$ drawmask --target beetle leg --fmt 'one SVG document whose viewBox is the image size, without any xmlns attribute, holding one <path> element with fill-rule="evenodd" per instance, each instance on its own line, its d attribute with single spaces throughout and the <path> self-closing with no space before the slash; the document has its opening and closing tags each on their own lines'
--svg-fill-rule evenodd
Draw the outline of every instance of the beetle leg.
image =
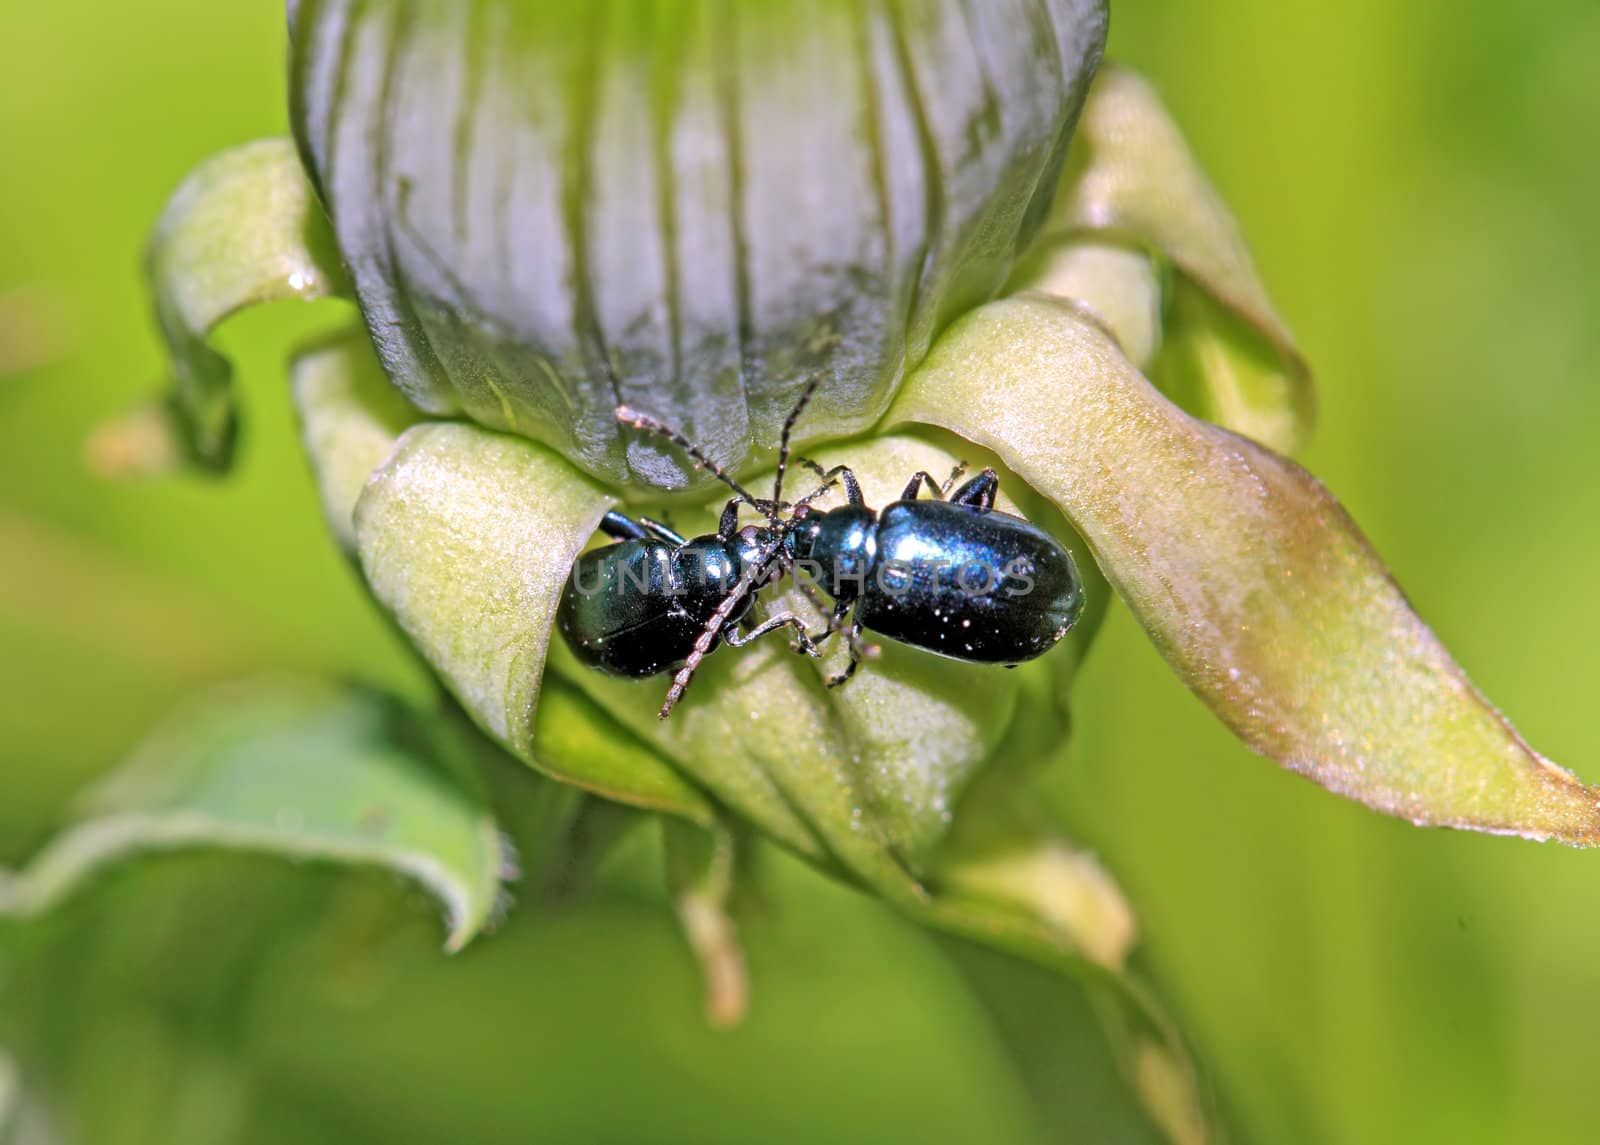
<svg viewBox="0 0 1600 1145">
<path fill-rule="evenodd" d="M 935 500 L 942 499 L 943 492 L 938 484 L 927 471 L 919 471 L 912 476 L 898 500 L 913 500 L 917 499 L 923 485 L 927 486 Z"/>
<path fill-rule="evenodd" d="M 849 663 L 845 671 L 829 678 L 825 684 L 830 689 L 840 687 L 852 679 L 859 667 L 860 658 L 852 651 Z"/>
<path fill-rule="evenodd" d="M 978 475 L 958 488 L 949 498 L 952 503 L 966 505 L 986 511 L 993 507 L 998 489 L 998 474 L 992 469 L 986 468 Z"/>
<path fill-rule="evenodd" d="M 796 586 L 819 613 L 828 614 L 832 609 L 836 614 L 840 606 L 831 603 L 824 598 L 815 583 L 801 575 L 790 566 L 786 566 L 787 571 L 794 573 L 793 582 Z M 828 631 L 818 641 L 825 640 L 837 626 L 831 620 L 828 625 Z"/>
<path fill-rule="evenodd" d="M 723 598 L 695 641 L 693 647 L 676 674 L 658 713 L 658 718 L 666 719 L 684 694 L 700 664 L 714 646 L 733 612 L 778 559 L 786 533 L 780 533 L 779 537 L 765 546 L 758 555 L 757 560 L 745 569 L 729 594 Z"/>
<path fill-rule="evenodd" d="M 739 506 L 741 502 L 737 499 L 731 499 L 727 504 L 721 514 L 717 531 L 717 535 L 725 540 L 734 536 L 738 529 L 737 519 Z"/>
<path fill-rule="evenodd" d="M 927 471 L 919 471 L 912 476 L 899 500 L 916 500 L 922 486 L 926 486 L 935 500 L 946 499 L 955 483 L 966 471 L 967 463 L 963 460 L 955 466 L 947 479 L 942 485 L 938 484 Z"/>
<path fill-rule="evenodd" d="M 687 539 L 665 524 L 650 518 L 641 517 L 637 523 L 649 534 L 649 539 L 658 540 L 674 547 L 680 547 L 687 544 Z"/>
<path fill-rule="evenodd" d="M 820 658 L 821 652 L 806 630 L 803 620 L 793 613 L 785 611 L 774 616 L 742 635 L 731 629 L 725 629 L 722 634 L 723 640 L 733 647 L 742 647 L 771 632 L 783 627 L 792 627 L 795 631 L 799 652 L 814 658 Z"/>
<path fill-rule="evenodd" d="M 825 685 L 829 688 L 836 688 L 849 681 L 856 673 L 862 660 L 875 659 L 879 654 L 879 646 L 862 641 L 863 628 L 858 622 L 845 622 L 848 615 L 857 603 L 853 599 L 836 603 L 829 618 L 828 631 L 818 642 L 838 631 L 846 641 L 849 649 L 849 663 L 844 671 L 828 678 Z"/>
<path fill-rule="evenodd" d="M 875 658 L 879 651 L 876 645 L 864 643 L 861 639 L 862 626 L 858 623 L 851 623 L 839 629 L 849 644 L 850 658 L 845 671 L 829 678 L 825 683 L 828 688 L 836 688 L 848 682 L 856 673 L 862 660 Z"/>
<path fill-rule="evenodd" d="M 864 497 L 854 473 L 848 466 L 839 465 L 825 471 L 818 463 L 808 458 L 796 458 L 797 461 L 819 477 L 825 484 L 821 487 L 792 504 L 797 505 L 808 503 L 827 489 L 837 477 L 844 485 L 848 503 L 855 506 L 864 505 Z"/>
<path fill-rule="evenodd" d="M 611 510 L 606 513 L 598 527 L 599 531 L 610 537 L 620 540 L 652 540 L 648 522 L 635 521 L 619 511 Z"/>
<path fill-rule="evenodd" d="M 875 659 L 880 652 L 877 646 L 863 642 L 861 625 L 844 622 L 857 601 L 850 599 L 834 602 L 830 608 L 827 601 L 822 599 L 816 587 L 798 576 L 794 576 L 794 583 L 817 609 L 828 614 L 827 626 L 821 635 L 810 637 L 813 648 L 819 648 L 836 633 L 842 634 L 850 649 L 850 662 L 845 672 L 829 678 L 826 682 L 829 688 L 840 686 L 854 675 L 862 659 Z"/>
<path fill-rule="evenodd" d="M 835 628 L 841 631 L 851 649 L 852 658 L 856 661 L 876 659 L 881 652 L 878 645 L 867 642 L 862 639 L 863 628 L 858 622 L 845 625 L 840 624 L 848 610 L 844 608 L 836 608 L 837 616 L 834 621 Z M 854 669 L 850 668 L 847 674 L 854 675 Z"/>
</svg>

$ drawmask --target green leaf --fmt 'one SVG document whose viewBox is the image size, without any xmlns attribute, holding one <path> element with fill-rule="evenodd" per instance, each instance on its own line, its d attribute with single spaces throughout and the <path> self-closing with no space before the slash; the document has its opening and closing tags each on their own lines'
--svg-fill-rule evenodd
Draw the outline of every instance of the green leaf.
<svg viewBox="0 0 1600 1145">
<path fill-rule="evenodd" d="M 907 913 L 930 927 L 1002 955 L 1014 956 L 1056 975 L 1055 989 L 1071 999 L 1078 1016 L 1063 1017 L 1054 1002 L 1047 1008 L 1040 1001 L 1051 994 L 1050 984 L 1029 983 L 1025 968 L 973 951 L 963 952 L 962 961 L 990 968 L 977 983 L 987 1004 L 1021 1004 L 1031 1011 L 1025 1028 L 1003 1031 L 1014 1046 L 1021 1038 L 1033 1041 L 1028 1066 L 1024 1079 L 1040 1103 L 1040 1089 L 1069 1087 L 1078 1094 L 1095 1093 L 1097 1101 L 1130 1106 L 1117 1114 L 1156 1128 L 1173 1145 L 1198 1145 L 1218 1139 L 1198 1076 L 1178 1030 L 1152 990 L 1138 976 L 1106 967 L 1084 957 L 1069 931 L 1061 929 L 1047 914 L 953 893 L 938 895 Z M 1108 1043 L 1118 1085 L 1094 1076 L 1105 1071 L 1104 1052 Z M 1098 1028 L 1094 1036 L 1080 1016 L 1084 1003 L 1092 1008 Z M 1035 1071 L 1052 1067 L 1083 1071 L 1041 1079 Z M 1072 1063 L 1063 1067 L 1060 1058 L 1037 1052 L 1044 1041 Z M 1068 1123 L 1085 1119 L 1080 1111 Z M 1004 1020 L 1019 1025 L 1016 1014 Z M 1042 1111 L 1061 1121 L 1048 1107 Z M 1018 1000 L 1019 986 L 1027 992 Z"/>
<path fill-rule="evenodd" d="M 954 825 L 929 865 L 930 902 L 909 912 L 926 924 L 970 941 L 951 945 L 951 952 L 995 1020 L 996 1032 L 1011 1053 L 1051 1140 L 1162 1140 L 1184 1145 L 1218 1139 L 1183 1041 L 1153 992 L 1126 965 L 1136 935 L 1137 919 L 1119 887 L 1094 856 L 1065 840 L 1043 814 L 1031 771 L 1059 756 L 1063 738 L 1052 720 L 1040 716 L 1053 702 L 1048 678 L 1028 682 L 1004 743 L 961 802 Z"/>
<path fill-rule="evenodd" d="M 159 221 L 149 247 L 147 266 L 158 322 L 170 356 L 174 386 L 163 407 L 164 423 L 140 413 L 102 430 L 92 448 L 102 460 L 137 467 L 163 460 L 159 440 L 149 440 L 163 423 L 180 458 L 211 472 L 225 471 L 231 463 L 237 430 L 231 364 L 207 342 L 213 330 L 225 319 L 248 306 L 288 299 L 309 300 L 350 293 L 329 225 L 311 190 L 292 139 L 267 139 L 222 153 L 198 167 L 177 190 Z M 145 439 L 143 446 L 133 444 L 129 437 Z"/>
<path fill-rule="evenodd" d="M 597 478 L 673 489 L 707 481 L 657 441 L 620 433 L 611 410 L 624 401 L 680 426 L 727 468 L 767 457 L 802 385 L 821 373 L 817 423 L 836 435 L 865 431 L 885 409 L 901 376 L 948 319 L 996 292 L 1048 206 L 1074 122 L 1105 39 L 1104 0 L 997 0 L 976 21 L 963 0 L 887 5 L 858 0 L 774 0 L 734 6 L 647 0 L 621 7 L 542 0 L 416 4 L 307 0 L 292 8 L 292 117 L 388 373 L 420 409 L 540 440 Z"/>
<path fill-rule="evenodd" d="M 1240 353 L 1271 364 L 1255 378 L 1256 400 L 1241 411 L 1224 396 L 1212 408 L 1191 411 L 1230 419 L 1221 423 L 1281 451 L 1291 451 L 1308 432 L 1314 411 L 1309 372 L 1289 330 L 1271 304 L 1237 224 L 1148 82 L 1126 68 L 1106 67 L 1093 84 L 1049 220 L 1038 241 L 1033 278 L 1019 285 L 1059 293 L 1050 284 L 1052 260 L 1074 258 L 1072 248 L 1085 240 L 1128 243 L 1176 267 L 1187 282 L 1217 303 L 1216 320 L 1226 314 L 1236 319 L 1217 335 L 1229 346 L 1244 343 Z M 1214 312 L 1191 309 L 1168 320 L 1185 328 Z M 1135 347 L 1124 343 L 1136 364 L 1144 364 Z M 1268 407 L 1276 416 L 1261 416 Z"/>
<path fill-rule="evenodd" d="M 477 742 L 443 719 L 421 714 L 382 694 L 307 681 L 274 681 L 221 688 L 190 703 L 145 743 L 128 763 L 84 799 L 73 822 L 18 873 L 0 873 L 0 917 L 32 915 L 49 909 L 107 863 L 144 851 L 211 846 L 390 868 L 423 884 L 445 905 L 449 931 L 448 949 L 458 950 L 492 919 L 509 859 L 472 771 Z"/>
<path fill-rule="evenodd" d="M 568 812 L 557 822 L 547 816 L 546 830 L 533 837 L 528 829 L 539 825 L 527 823 L 518 838 L 528 842 L 517 849 L 522 857 L 533 854 L 539 865 L 522 864 L 531 902 L 573 905 L 591 892 L 607 866 L 628 844 L 633 836 L 665 819 L 620 801 L 593 795 L 578 786 L 547 779 L 506 755 L 506 761 L 519 768 L 524 776 L 571 799 Z M 518 812 L 514 807 L 502 804 L 512 816 Z"/>
<path fill-rule="evenodd" d="M 1349 517 L 1323 486 L 1296 465 L 1243 438 L 1189 416 L 1168 401 L 1127 362 L 1108 335 L 1069 306 L 1041 298 L 1019 298 L 985 306 L 950 329 L 906 386 L 890 420 L 937 424 L 994 449 L 1016 473 L 1059 506 L 1088 542 L 1105 574 L 1178 674 L 1249 747 L 1343 795 L 1422 825 L 1452 826 L 1585 845 L 1600 843 L 1600 793 L 1536 753 L 1476 689 L 1411 607 Z"/>
</svg>

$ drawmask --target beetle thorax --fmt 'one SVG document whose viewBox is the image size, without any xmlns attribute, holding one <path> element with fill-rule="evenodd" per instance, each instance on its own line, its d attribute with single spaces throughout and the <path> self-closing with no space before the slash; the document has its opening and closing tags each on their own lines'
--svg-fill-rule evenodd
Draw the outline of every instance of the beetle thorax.
<svg viewBox="0 0 1600 1145">
<path fill-rule="evenodd" d="M 864 506 L 848 505 L 820 514 L 807 514 L 794 531 L 792 549 L 799 571 L 836 599 L 848 599 L 858 595 L 873 566 L 877 553 L 876 512 Z"/>
</svg>

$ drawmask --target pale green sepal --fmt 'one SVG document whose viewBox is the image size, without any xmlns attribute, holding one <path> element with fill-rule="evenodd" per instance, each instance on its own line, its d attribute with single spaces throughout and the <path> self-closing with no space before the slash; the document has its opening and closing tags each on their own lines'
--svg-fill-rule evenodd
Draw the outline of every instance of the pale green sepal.
<svg viewBox="0 0 1600 1145">
<path fill-rule="evenodd" d="M 302 440 L 316 480 L 326 519 L 341 549 L 352 556 L 357 546 L 352 514 L 367 480 L 389 456 L 400 434 L 422 417 L 387 381 L 364 329 L 358 327 L 299 351 L 291 361 L 292 394 L 300 424 Z"/>
<path fill-rule="evenodd" d="M 1117 884 L 1095 856 L 1036 824 L 1021 819 L 1008 823 L 994 822 L 985 847 L 965 855 L 940 870 L 940 886 L 959 898 L 1027 911 L 1063 934 L 1083 957 L 1112 969 L 1121 969 L 1138 933 L 1135 914 Z"/>
<path fill-rule="evenodd" d="M 1149 255 L 1135 248 L 1087 239 L 1047 245 L 1014 275 L 1009 293 L 1032 291 L 1080 303 L 1114 336 L 1130 361 L 1144 369 L 1155 358 L 1163 343 L 1163 294 L 1159 271 Z"/>
<path fill-rule="evenodd" d="M 1311 389 L 1295 386 L 1283 370 L 1281 357 L 1248 322 L 1193 282 L 1179 276 L 1170 295 L 1161 350 L 1152 363 L 1141 365 L 1150 379 L 1169 397 L 1190 413 L 1241 434 L 1279 452 L 1290 453 L 1302 442 L 1311 420 Z"/>
<path fill-rule="evenodd" d="M 230 363 L 208 343 L 212 331 L 226 318 L 252 305 L 290 299 L 311 300 L 351 292 L 326 218 L 314 195 L 293 141 L 284 137 L 247 144 L 208 159 L 185 180 L 167 205 L 150 243 L 146 264 L 158 321 L 170 358 L 174 384 L 167 404 L 182 452 L 189 462 L 209 471 L 224 471 L 231 462 L 237 427 Z"/>
<path fill-rule="evenodd" d="M 574 560 L 614 500 L 545 447 L 464 424 L 429 422 L 404 433 L 385 465 L 371 477 L 357 504 L 354 517 L 360 563 L 373 592 L 475 720 L 501 742 L 521 753 L 531 745 L 539 682 L 557 603 Z"/>
<path fill-rule="evenodd" d="M 399 436 L 421 416 L 386 380 L 363 330 L 357 329 L 301 351 L 292 362 L 293 391 L 305 443 L 330 527 L 344 550 L 354 556 L 357 545 L 353 516 L 356 503 L 369 478 L 390 457 Z M 547 775 L 614 799 L 710 824 L 713 812 L 704 797 L 578 691 L 557 680 L 546 680 L 543 686 L 527 759 Z"/>
<path fill-rule="evenodd" d="M 1042 798 L 1035 784 L 1040 769 L 1061 756 L 1065 738 L 1051 711 L 1055 704 L 1052 674 L 1024 676 L 1018 712 L 992 763 L 979 774 L 961 802 L 953 825 L 930 865 L 929 886 L 936 898 L 949 898 L 1022 913 L 1057 933 L 1067 947 L 1083 958 L 1120 972 L 1137 937 L 1137 919 L 1120 888 L 1094 855 L 1066 840 L 1041 809 Z"/>
<path fill-rule="evenodd" d="M 1248 435 L 1267 430 L 1276 436 L 1257 438 L 1269 447 L 1290 452 L 1308 432 L 1314 413 L 1310 373 L 1288 328 L 1271 303 L 1238 226 L 1152 87 L 1139 75 L 1123 67 L 1105 67 L 1091 88 L 1050 218 L 1036 246 L 1046 250 L 1093 235 L 1136 244 L 1175 266 L 1189 280 L 1242 320 L 1253 340 L 1266 342 L 1253 352 L 1273 361 L 1272 393 L 1281 417 L 1276 421 L 1246 420 L 1225 426 Z M 1224 417 L 1233 411 L 1224 404 L 1217 412 Z"/>
<path fill-rule="evenodd" d="M 354 514 L 359 561 L 372 591 L 475 722 L 524 762 L 611 798 L 704 820 L 709 814 L 704 798 L 645 747 L 607 720 L 596 724 L 590 703 L 570 688 L 551 693 L 552 711 L 541 711 L 541 685 L 558 600 L 574 561 L 614 499 L 547 448 L 527 440 L 458 423 L 428 422 L 407 430 L 365 487 Z"/>
<path fill-rule="evenodd" d="M 1180 676 L 1248 746 L 1330 789 L 1421 825 L 1444 825 L 1590 846 L 1600 842 L 1600 793 L 1536 753 L 1477 690 L 1414 611 L 1342 507 L 1320 483 L 1294 464 L 1246 439 L 1184 414 L 1131 366 L 1108 335 L 1070 306 L 1037 296 L 986 305 L 951 328 L 904 390 L 889 420 L 937 424 L 995 450 L 1014 472 L 1057 504 L 1089 544 L 1106 576 Z"/>
</svg>

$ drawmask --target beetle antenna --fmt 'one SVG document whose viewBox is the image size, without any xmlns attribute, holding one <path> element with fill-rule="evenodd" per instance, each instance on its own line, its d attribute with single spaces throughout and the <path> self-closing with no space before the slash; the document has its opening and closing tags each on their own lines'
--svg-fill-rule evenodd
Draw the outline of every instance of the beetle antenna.
<svg viewBox="0 0 1600 1145">
<path fill-rule="evenodd" d="M 745 569 L 729 594 L 723 598 L 696 640 L 692 650 L 677 673 L 657 717 L 665 720 L 685 692 L 700 663 L 710 651 L 732 612 L 739 602 L 767 572 L 776 559 L 793 527 L 793 522 L 785 522 L 777 531 L 777 536 L 762 549 L 758 558 Z"/>
<path fill-rule="evenodd" d="M 825 495 L 839 483 L 835 476 L 829 479 L 823 484 L 790 504 L 790 509 L 796 509 L 804 506 L 808 506 L 814 501 Z"/>
<path fill-rule="evenodd" d="M 685 451 L 693 461 L 695 469 L 705 469 L 729 487 L 739 498 L 767 517 L 775 526 L 778 522 L 775 504 L 756 498 L 720 466 L 710 459 L 696 444 L 680 431 L 661 421 L 635 410 L 627 405 L 618 405 L 613 412 L 618 422 L 664 437 Z"/>
<path fill-rule="evenodd" d="M 809 379 L 803 388 L 794 406 L 788 415 L 782 428 L 774 483 L 773 504 L 782 505 L 782 491 L 789 458 L 792 432 L 799 418 L 813 396 L 822 379 L 819 373 Z"/>
</svg>

